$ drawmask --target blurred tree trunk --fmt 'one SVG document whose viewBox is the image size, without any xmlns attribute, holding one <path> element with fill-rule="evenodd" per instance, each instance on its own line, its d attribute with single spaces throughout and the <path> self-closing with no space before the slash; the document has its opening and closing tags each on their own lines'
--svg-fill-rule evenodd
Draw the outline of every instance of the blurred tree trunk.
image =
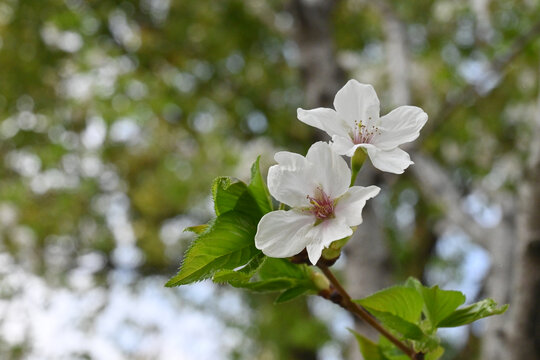
<svg viewBox="0 0 540 360">
<path fill-rule="evenodd" d="M 470 0 L 472 9 L 475 15 L 476 19 L 476 28 L 475 30 L 477 38 L 482 41 L 485 42 L 489 41 L 493 35 L 493 29 L 491 23 L 490 16 L 489 12 L 490 0 Z"/>
<path fill-rule="evenodd" d="M 377 197 L 372 201 L 368 202 L 363 212 L 363 222 L 358 228 L 346 249 L 347 253 L 346 274 L 348 289 L 354 298 L 361 298 L 390 285 L 392 275 L 391 256 L 385 238 L 383 222 L 381 211 L 377 211 Z M 396 106 L 408 103 L 410 98 L 410 92 L 408 72 L 410 67 L 403 24 L 387 2 L 373 0 L 372 4 L 379 11 L 385 32 L 385 43 L 387 67 L 390 81 L 391 105 Z M 357 183 L 365 186 L 373 184 L 383 186 L 383 175 L 371 166 L 371 162 L 367 161 L 357 179 Z M 357 330 L 377 342 L 378 335 L 373 329 L 361 322 L 357 322 Z M 350 359 L 362 359 L 357 346 L 355 345 L 351 354 Z"/>
<path fill-rule="evenodd" d="M 392 106 L 406 105 L 410 103 L 410 84 L 409 82 L 410 66 L 406 35 L 406 29 L 404 24 L 399 18 L 391 6 L 387 1 L 378 0 L 370 1 L 375 8 L 379 11 L 385 35 L 385 40 L 386 62 L 390 88 Z"/>
<path fill-rule="evenodd" d="M 510 354 L 508 358 L 513 360 L 534 359 L 540 359 L 540 144 L 538 140 L 540 136 L 540 95 L 539 93 L 536 115 L 536 119 L 533 119 L 533 135 L 530 147 L 529 158 L 525 173 L 525 178 L 520 190 L 521 205 L 518 214 L 518 239 L 516 255 L 516 275 L 514 279 L 513 297 L 511 313 L 510 344 Z"/>
<path fill-rule="evenodd" d="M 377 198 L 367 204 L 363 212 L 363 223 L 359 226 L 347 249 L 347 262 L 346 273 L 349 290 L 355 298 L 364 297 L 391 284 L 392 269 L 390 253 L 385 240 L 383 223 L 381 212 L 377 211 Z M 385 43 L 387 67 L 390 82 L 391 106 L 401 105 L 409 102 L 410 96 L 408 72 L 409 68 L 409 61 L 403 24 L 388 3 L 383 1 L 371 1 L 372 5 L 379 11 L 385 32 Z M 375 184 L 380 186 L 383 182 L 382 174 L 367 161 L 357 179 L 357 183 L 365 186 Z M 363 324 L 358 324 L 357 327 L 362 334 L 367 335 L 376 341 L 379 335 Z"/>
<path fill-rule="evenodd" d="M 510 303 L 512 300 L 512 277 L 514 270 L 514 258 L 513 254 L 516 252 L 515 233 L 515 228 L 513 224 L 515 220 L 513 215 L 505 214 L 500 225 L 486 235 L 484 240 L 485 246 L 490 255 L 491 263 L 490 270 L 485 282 L 484 291 L 484 295 L 492 298 L 500 304 Z M 499 360 L 508 359 L 508 331 L 506 330 L 508 322 L 508 314 L 493 317 L 486 319 L 486 330 L 482 337 L 481 356 L 482 360 Z"/>
<path fill-rule="evenodd" d="M 538 96 L 536 118 L 532 121 L 533 136 L 530 146 L 528 162 L 524 167 L 524 175 L 523 182 L 519 190 L 519 204 L 511 212 L 517 228 L 512 232 L 501 232 L 489 242 L 492 264 L 492 269 L 486 283 L 486 294 L 499 302 L 512 304 L 508 313 L 502 316 L 487 319 L 487 326 L 482 345 L 482 360 L 525 359 L 540 359 L 540 201 L 540 142 L 540 93 Z"/>
<path fill-rule="evenodd" d="M 336 1 L 320 0 L 293 0 L 290 5 L 290 10 L 294 17 L 295 29 L 295 39 L 300 52 L 300 64 L 305 94 L 304 108 L 323 107 L 328 107 L 332 106 L 333 99 L 343 80 L 343 72 L 336 62 L 336 58 L 334 42 L 332 31 L 331 17 Z"/>
<path fill-rule="evenodd" d="M 343 79 L 343 72 L 337 64 L 331 22 L 331 15 L 335 5 L 335 1 L 319 0 L 292 0 L 288 7 L 294 18 L 294 35 L 300 54 L 300 65 L 305 94 L 304 108 L 331 107 L 334 95 L 338 90 Z M 317 359 L 317 354 L 302 353 L 302 359 Z M 321 139 L 320 135 L 314 135 L 314 141 Z"/>
<path fill-rule="evenodd" d="M 490 253 L 491 265 L 490 271 L 485 281 L 484 295 L 493 298 L 499 303 L 510 303 L 511 288 L 514 259 L 512 255 L 515 251 L 515 230 L 513 225 L 515 210 L 511 201 L 507 201 L 507 205 L 503 207 L 504 216 L 500 222 L 495 228 L 489 229 L 483 228 L 464 212 L 462 207 L 463 199 L 459 191 L 454 185 L 448 172 L 437 164 L 435 160 L 424 154 L 414 153 L 415 164 L 412 168 L 412 172 L 420 186 L 425 197 L 445 210 L 445 222 L 458 226 L 470 236 L 472 240 L 485 248 Z M 486 331 L 483 336 L 482 345 L 482 359 L 489 360 L 500 360 L 508 358 L 508 341 L 505 329 L 508 323 L 508 315 L 491 317 L 487 319 Z"/>
<path fill-rule="evenodd" d="M 390 285 L 391 277 L 391 260 L 389 251 L 386 245 L 380 213 L 377 209 L 377 200 L 368 201 L 363 211 L 363 223 L 360 225 L 345 249 L 347 258 L 345 271 L 347 283 L 347 289 L 354 298 L 361 298 Z M 382 178 L 377 176 L 379 172 L 367 163 L 358 176 L 357 183 L 364 185 L 380 184 Z M 357 322 L 357 329 L 360 333 L 369 337 L 376 341 L 379 334 L 362 322 Z M 359 353 L 354 357 L 350 359 L 359 358 Z"/>
<path fill-rule="evenodd" d="M 317 1 L 295 0 L 292 3 L 292 12 L 295 18 L 296 30 L 296 39 L 300 52 L 302 71 L 306 96 L 305 103 L 307 108 L 324 106 L 331 107 L 334 96 L 338 89 L 344 84 L 343 73 L 336 60 L 334 41 L 331 30 L 331 15 L 335 2 L 329 1 Z M 347 257 L 345 274 L 346 278 L 346 287 L 353 297 L 358 298 L 366 295 L 388 285 L 390 281 L 389 252 L 385 245 L 381 222 L 370 201 L 363 212 L 364 222 L 358 229 L 346 250 Z M 376 172 L 373 168 L 366 166 L 358 177 L 359 183 L 372 185 L 377 183 Z M 358 321 L 356 327 L 359 332 L 373 338 L 377 338 L 371 328 Z M 360 359 L 361 356 L 355 343 L 352 347 L 351 359 Z"/>
</svg>

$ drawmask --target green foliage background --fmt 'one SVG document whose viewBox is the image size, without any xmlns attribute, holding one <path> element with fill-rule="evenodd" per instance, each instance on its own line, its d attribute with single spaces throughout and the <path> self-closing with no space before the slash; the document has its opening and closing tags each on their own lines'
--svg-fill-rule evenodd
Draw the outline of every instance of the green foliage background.
<svg viewBox="0 0 540 360">
<path fill-rule="evenodd" d="M 120 242 L 110 221 L 111 209 L 119 205 L 127 214 L 136 252 L 130 268 L 139 276 L 173 274 L 191 237 L 182 235 L 174 241 L 164 241 L 160 233 L 167 221 L 186 218 L 191 225 L 207 221 L 210 215 L 208 204 L 210 184 L 217 175 L 234 174 L 247 179 L 251 162 L 261 153 L 263 168 L 269 164 L 275 148 L 303 152 L 319 134 L 295 119 L 296 107 L 305 106 L 298 50 L 292 36 L 294 20 L 287 1 L 162 1 L 4 0 L 0 5 L 0 214 L 0 251 L 55 286 L 69 286 L 65 276 L 78 265 L 78 259 L 85 254 L 99 254 L 105 262 L 95 275 L 97 285 L 108 287 L 108 273 L 121 266 L 114 253 Z M 489 1 L 491 34 L 488 40 L 477 37 L 478 22 L 468 1 L 424 1 L 392 1 L 388 2 L 406 25 L 412 64 L 412 104 L 424 108 L 431 117 L 418 146 L 449 170 L 463 194 L 490 172 L 499 160 L 520 165 L 531 138 L 529 122 L 538 91 L 539 41 L 531 41 L 491 79 L 476 79 L 481 67 L 507 53 L 517 38 L 534 26 L 540 15 L 540 6 L 533 1 Z M 388 199 L 386 230 L 398 277 L 423 276 L 426 262 L 451 270 L 456 267 L 435 257 L 422 258 L 417 246 L 444 212 L 423 198 L 414 180 L 407 174 L 393 180 Z M 390 109 L 389 80 L 385 70 L 384 33 L 380 12 L 365 2 L 339 1 L 332 19 L 338 59 L 357 58 L 358 67 L 345 69 L 362 82 L 373 82 L 380 96 L 384 114 Z M 246 299 L 263 314 L 252 326 L 260 326 L 255 333 L 246 332 L 275 359 L 300 358 L 298 353 L 312 353 L 328 339 L 328 331 L 315 319 L 307 330 L 300 315 L 309 313 L 306 303 L 298 302 L 296 312 L 282 305 L 271 311 L 270 301 L 262 296 Z M 403 192 L 415 193 L 413 225 L 405 229 L 399 227 L 393 210 L 408 201 Z M 519 178 L 520 166 L 510 167 L 499 186 L 513 194 Z M 0 350 L 14 357 L 25 355 L 23 349 Z M 283 323 L 283 317 L 275 314 L 290 312 L 291 322 Z M 4 297 L 15 296 L 1 286 Z"/>
</svg>

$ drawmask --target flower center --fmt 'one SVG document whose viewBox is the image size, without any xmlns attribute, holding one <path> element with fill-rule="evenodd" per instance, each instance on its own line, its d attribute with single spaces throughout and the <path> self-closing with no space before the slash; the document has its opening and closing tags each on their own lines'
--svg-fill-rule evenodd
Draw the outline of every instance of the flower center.
<svg viewBox="0 0 540 360">
<path fill-rule="evenodd" d="M 311 206 L 308 211 L 312 213 L 317 219 L 321 221 L 334 216 L 335 201 L 330 198 L 320 187 L 317 187 L 314 197 L 307 195 L 308 200 L 309 199 Z"/>
<path fill-rule="evenodd" d="M 378 134 L 380 134 L 380 131 L 378 127 L 372 125 L 368 126 L 364 125 L 361 121 L 355 121 L 355 126 L 351 135 L 352 141 L 353 139 L 354 144 L 366 144 L 371 143 L 374 137 Z"/>
</svg>

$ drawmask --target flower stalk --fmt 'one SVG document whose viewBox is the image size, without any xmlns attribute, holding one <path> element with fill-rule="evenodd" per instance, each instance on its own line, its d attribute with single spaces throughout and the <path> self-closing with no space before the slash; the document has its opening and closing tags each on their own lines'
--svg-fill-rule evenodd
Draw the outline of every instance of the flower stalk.
<svg viewBox="0 0 540 360">
<path fill-rule="evenodd" d="M 359 305 L 353 302 L 351 297 L 343 287 L 328 267 L 328 266 L 321 264 L 316 264 L 330 282 L 331 286 L 330 290 L 335 290 L 333 291 L 321 291 L 319 295 L 339 305 L 347 310 L 367 323 L 382 335 L 386 337 L 391 342 L 413 360 L 424 360 L 424 353 L 417 353 L 414 349 L 398 339 L 381 325 L 377 321 L 369 312 Z"/>
</svg>

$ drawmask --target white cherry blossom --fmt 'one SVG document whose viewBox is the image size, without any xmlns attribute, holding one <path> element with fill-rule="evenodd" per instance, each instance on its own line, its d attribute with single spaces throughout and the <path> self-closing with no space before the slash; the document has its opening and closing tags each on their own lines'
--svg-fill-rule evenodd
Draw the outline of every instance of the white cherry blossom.
<svg viewBox="0 0 540 360">
<path fill-rule="evenodd" d="M 317 142 L 310 147 L 306 157 L 290 152 L 279 152 L 274 156 L 278 164 L 271 167 L 268 174 L 268 187 L 271 195 L 279 201 L 291 207 L 291 209 L 274 211 L 263 216 L 259 223 L 254 244 L 267 256 L 281 258 L 297 255 L 306 247 L 310 262 L 315 265 L 321 256 L 322 250 L 334 241 L 350 236 L 353 232 L 352 227 L 362 223 L 362 210 L 367 200 L 377 195 L 381 189 L 375 186 L 364 187 L 358 186 L 349 187 L 351 172 L 345 160 L 331 149 L 330 145 L 324 142 Z"/>
<path fill-rule="evenodd" d="M 328 108 L 318 108 L 310 110 L 298 109 L 297 114 L 299 120 L 326 132 L 331 136 L 333 149 L 339 154 L 352 157 L 358 147 L 363 148 L 367 153 L 373 165 L 380 170 L 400 174 L 412 163 L 408 154 L 398 147 L 402 144 L 413 141 L 419 136 L 419 132 L 429 118 L 421 108 L 413 106 L 401 106 L 384 116 L 379 117 L 380 105 L 376 92 L 371 85 L 359 83 L 355 80 L 349 80 L 344 87 L 337 92 L 334 101 L 335 110 Z"/>
</svg>

